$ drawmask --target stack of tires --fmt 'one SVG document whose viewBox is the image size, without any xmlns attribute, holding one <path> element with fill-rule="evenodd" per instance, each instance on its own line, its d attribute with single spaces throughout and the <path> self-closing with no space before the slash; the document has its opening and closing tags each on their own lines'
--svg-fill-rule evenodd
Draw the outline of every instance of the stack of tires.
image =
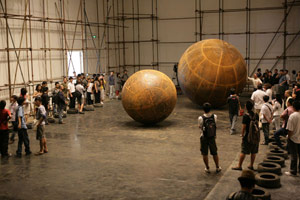
<svg viewBox="0 0 300 200">
<path fill-rule="evenodd" d="M 257 169 L 258 173 L 255 178 L 256 178 L 256 184 L 261 187 L 266 188 L 277 188 L 281 187 L 280 180 L 280 176 L 282 173 L 280 168 L 285 167 L 285 161 L 288 157 L 288 152 L 278 147 L 275 141 L 275 139 L 273 135 L 272 134 L 270 138 L 269 149 L 265 158 L 262 163 L 259 163 Z M 280 139 L 283 145 L 283 147 L 286 147 L 286 142 L 287 144 L 286 138 L 282 137 Z"/>
</svg>

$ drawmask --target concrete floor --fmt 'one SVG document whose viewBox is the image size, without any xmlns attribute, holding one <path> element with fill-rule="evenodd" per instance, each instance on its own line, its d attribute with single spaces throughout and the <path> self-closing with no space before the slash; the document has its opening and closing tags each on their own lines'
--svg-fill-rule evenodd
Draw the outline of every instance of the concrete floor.
<svg viewBox="0 0 300 200">
<path fill-rule="evenodd" d="M 41 156 L 34 156 L 18 158 L 1 159 L 0 172 L 0 199 L 8 199 L 12 200 L 23 199 L 29 200 L 38 199 L 51 200 L 70 199 L 74 200 L 81 199 L 89 200 L 96 199 L 204 199 L 228 170 L 236 159 L 240 151 L 240 139 L 239 134 L 233 136 L 229 135 L 228 115 L 226 107 L 213 112 L 218 115 L 217 143 L 220 157 L 220 161 L 223 171 L 219 174 L 213 173 L 209 175 L 204 173 L 204 167 L 199 150 L 199 130 L 197 126 L 197 117 L 202 114 L 202 110 L 196 105 L 192 104 L 186 97 L 179 96 L 175 110 L 164 122 L 152 127 L 146 127 L 132 120 L 124 111 L 120 101 L 115 100 L 105 103 L 104 108 L 98 108 L 93 112 L 88 112 L 84 115 L 68 115 L 64 125 L 52 124 L 46 127 L 46 133 L 48 141 L 49 153 Z M 39 148 L 34 131 L 29 131 L 32 152 L 37 152 Z M 16 148 L 16 143 L 9 146 L 9 152 L 14 153 Z M 211 170 L 215 169 L 211 158 Z M 238 129 L 240 129 L 241 119 L 239 117 Z M 237 188 L 234 183 L 233 191 Z"/>
</svg>

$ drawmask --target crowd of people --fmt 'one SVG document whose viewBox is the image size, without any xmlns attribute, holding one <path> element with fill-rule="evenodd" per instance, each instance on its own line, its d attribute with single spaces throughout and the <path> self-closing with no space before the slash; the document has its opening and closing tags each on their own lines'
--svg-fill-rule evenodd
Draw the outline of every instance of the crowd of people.
<svg viewBox="0 0 300 200">
<path fill-rule="evenodd" d="M 44 126 L 49 124 L 48 120 L 50 116 L 58 116 L 58 124 L 64 124 L 63 117 L 68 109 L 76 109 L 76 101 L 77 103 L 78 114 L 84 114 L 83 109 L 85 105 L 104 104 L 106 93 L 106 79 L 105 74 L 94 74 L 91 76 L 87 76 L 84 74 L 79 74 L 74 77 L 64 77 L 62 82 L 55 82 L 55 86 L 53 90 L 49 91 L 47 80 L 42 82 L 43 83 L 35 85 L 35 90 L 30 97 L 26 88 L 21 88 L 19 96 L 13 95 L 10 99 L 10 103 L 7 110 L 6 107 L 6 101 L 0 101 L 0 152 L 2 157 L 9 157 L 12 155 L 8 151 L 8 145 L 14 143 L 16 134 L 18 134 L 18 147 L 16 153 L 17 158 L 22 156 L 22 147 L 24 143 L 26 156 L 31 154 L 29 137 L 27 133 L 28 125 L 28 119 L 30 114 L 31 106 L 34 107 L 32 114 L 36 116 L 34 122 L 36 129 L 36 138 L 40 143 L 40 149 L 35 155 L 41 155 L 48 152 Z M 108 79 L 108 93 L 109 99 L 120 98 L 121 91 L 123 86 L 129 77 L 127 71 L 124 70 L 123 74 L 117 73 L 116 77 L 114 76 L 114 72 L 110 72 Z M 11 122 L 12 130 L 9 130 L 9 122 Z M 30 104 L 33 99 L 34 105 Z M 8 135 L 11 131 L 11 136 Z"/>
<path fill-rule="evenodd" d="M 274 128 L 274 135 L 278 148 L 286 150 L 290 153 L 291 160 L 290 169 L 284 173 L 289 176 L 297 176 L 297 173 L 300 173 L 300 80 L 300 73 L 293 70 L 291 77 L 288 73 L 288 70 L 281 70 L 278 74 L 278 70 L 274 70 L 274 74 L 268 70 L 262 75 L 259 68 L 252 78 L 247 78 L 253 83 L 254 89 L 250 99 L 245 102 L 245 112 L 242 108 L 239 97 L 236 93 L 234 88 L 231 89 L 230 94 L 227 101 L 229 109 L 230 130 L 230 134 L 234 134 L 238 132 L 236 129 L 238 115 L 242 116 L 242 128 L 240 136 L 242 137 L 241 146 L 241 151 L 238 164 L 231 169 L 234 170 L 243 170 L 242 165 L 245 159 L 246 155 L 250 155 L 250 163 L 245 172 L 245 169 L 239 179 L 241 186 L 241 191 L 232 194 L 226 199 L 244 199 L 244 196 L 251 200 L 251 192 L 255 184 L 254 174 L 253 176 L 255 158 L 259 150 L 259 145 L 268 145 L 270 141 L 270 129 Z M 211 173 L 208 160 L 208 149 L 213 157 L 217 173 L 221 171 L 217 149 L 216 139 L 217 115 L 211 113 L 211 106 L 208 102 L 203 105 L 204 114 L 198 118 L 198 125 L 201 131 L 200 142 L 200 149 L 205 166 L 205 173 Z M 287 147 L 283 146 L 279 136 L 287 137 Z M 260 139 L 261 131 L 263 134 L 263 140 L 260 144 Z"/>
</svg>

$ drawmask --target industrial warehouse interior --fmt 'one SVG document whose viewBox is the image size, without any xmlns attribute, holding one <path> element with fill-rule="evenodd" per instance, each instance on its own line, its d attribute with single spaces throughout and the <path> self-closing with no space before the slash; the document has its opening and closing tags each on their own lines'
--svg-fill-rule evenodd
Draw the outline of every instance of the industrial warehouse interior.
<svg viewBox="0 0 300 200">
<path fill-rule="evenodd" d="M 39 200 L 174 199 L 217 200 L 221 199 L 250 200 L 254 199 L 267 200 L 300 199 L 300 22 L 300 0 L 0 0 L 0 186 L 0 200 Z"/>
</svg>

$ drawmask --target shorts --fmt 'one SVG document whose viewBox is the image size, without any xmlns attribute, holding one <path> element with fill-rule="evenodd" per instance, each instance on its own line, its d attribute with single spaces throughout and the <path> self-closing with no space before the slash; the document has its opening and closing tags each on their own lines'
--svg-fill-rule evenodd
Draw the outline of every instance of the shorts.
<svg viewBox="0 0 300 200">
<path fill-rule="evenodd" d="M 213 155 L 217 155 L 217 148 L 216 144 L 215 137 L 208 137 L 210 138 L 202 136 L 200 138 L 200 150 L 202 155 L 208 155 L 208 147 L 210 150 L 210 154 Z"/>
<path fill-rule="evenodd" d="M 41 139 L 45 138 L 45 130 L 44 132 L 45 126 L 43 125 L 39 125 L 41 126 L 37 126 L 36 138 L 37 140 L 41 140 Z"/>
<path fill-rule="evenodd" d="M 80 106 L 82 103 L 82 95 L 78 95 L 77 97 L 77 101 Z"/>
<path fill-rule="evenodd" d="M 249 155 L 247 154 L 256 154 L 258 153 L 259 145 L 260 144 L 250 144 L 248 141 L 244 140 L 242 141 L 241 150 L 242 148 L 241 153 Z"/>
</svg>

